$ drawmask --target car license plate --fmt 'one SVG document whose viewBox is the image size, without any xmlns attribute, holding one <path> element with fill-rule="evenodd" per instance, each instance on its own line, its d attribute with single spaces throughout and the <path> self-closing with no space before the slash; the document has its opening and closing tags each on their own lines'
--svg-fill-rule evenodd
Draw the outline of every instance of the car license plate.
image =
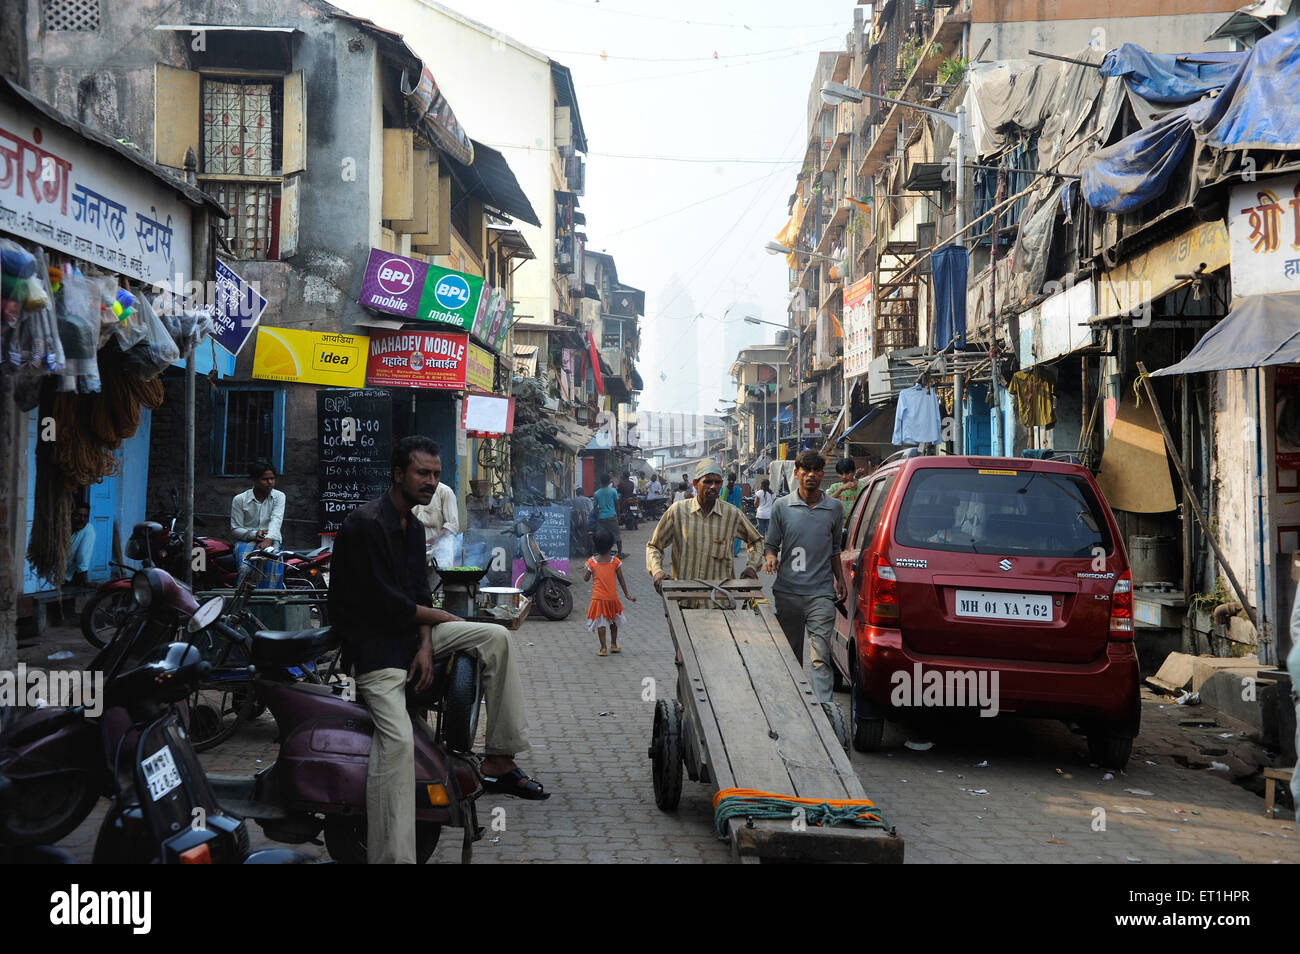
<svg viewBox="0 0 1300 954">
<path fill-rule="evenodd" d="M 165 746 L 157 752 L 145 759 L 142 765 L 152 800 L 156 801 L 181 784 L 178 770 L 169 748 Z"/>
<path fill-rule="evenodd" d="M 999 592 L 956 590 L 956 616 L 1030 622 L 1052 622 L 1052 597 L 1045 596 Z"/>
</svg>

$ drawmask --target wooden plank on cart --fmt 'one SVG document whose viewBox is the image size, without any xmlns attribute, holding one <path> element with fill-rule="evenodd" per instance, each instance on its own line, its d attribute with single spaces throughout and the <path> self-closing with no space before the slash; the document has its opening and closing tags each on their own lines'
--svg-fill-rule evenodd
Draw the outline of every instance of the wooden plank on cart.
<svg viewBox="0 0 1300 954">
<path fill-rule="evenodd" d="M 827 721 L 820 704 L 812 694 L 807 677 L 800 671 L 797 678 L 791 673 L 783 657 L 794 655 L 779 627 L 773 632 L 765 617 L 754 611 L 737 611 L 724 614 L 747 674 L 751 692 L 756 696 L 766 719 L 761 728 L 777 735 L 775 743 L 794 788 L 774 792 L 810 798 L 843 799 L 852 797 L 841 774 L 853 777 L 853 769 L 838 766 L 833 751 L 843 755 L 843 750 L 832 734 L 829 744 L 818 730 L 817 723 Z"/>
<path fill-rule="evenodd" d="M 854 826 L 817 827 L 812 825 L 797 830 L 789 820 L 765 819 L 748 824 L 743 819 L 734 819 L 729 823 L 733 847 L 733 859 L 744 862 L 767 859 L 784 861 L 895 864 L 903 863 L 904 840 L 880 828 L 861 828 Z"/>
<path fill-rule="evenodd" d="M 829 722 L 822 712 L 822 718 L 814 720 L 814 725 L 833 764 L 837 774 L 844 782 L 846 793 L 844 797 L 857 799 L 868 797 L 855 771 L 847 754 L 843 749 Z M 801 662 L 795 659 L 792 651 L 782 654 L 783 660 L 791 677 L 797 681 L 807 679 Z M 781 633 L 779 623 L 770 604 L 760 604 L 757 611 L 767 620 L 767 628 L 774 633 Z"/>
<path fill-rule="evenodd" d="M 775 740 L 768 735 L 764 713 L 750 683 L 726 621 L 726 613 L 709 609 L 679 610 L 690 633 L 690 642 L 698 663 L 707 700 L 707 707 L 716 723 L 736 785 L 773 792 L 785 792 L 793 784 Z M 696 698 L 696 710 L 703 708 Z"/>
<path fill-rule="evenodd" d="M 671 637 L 683 660 L 683 672 L 685 680 L 692 688 L 692 692 L 684 696 L 680 691 L 677 697 L 697 733 L 703 759 L 702 768 L 707 770 L 708 777 L 717 788 L 735 787 L 735 780 L 717 722 L 709 705 L 697 657 L 679 604 L 665 600 L 665 605 Z"/>
</svg>

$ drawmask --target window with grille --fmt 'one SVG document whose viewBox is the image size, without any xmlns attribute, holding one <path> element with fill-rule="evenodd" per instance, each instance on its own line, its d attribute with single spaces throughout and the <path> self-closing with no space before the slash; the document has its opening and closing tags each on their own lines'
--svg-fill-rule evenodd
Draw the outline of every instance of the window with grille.
<svg viewBox="0 0 1300 954">
<path fill-rule="evenodd" d="M 282 465 L 284 404 L 284 393 L 280 389 L 231 387 L 220 390 L 214 403 L 213 452 L 213 472 L 221 476 L 246 476 L 251 465 L 258 460 L 267 460 L 279 471 Z"/>
<path fill-rule="evenodd" d="M 98 31 L 100 23 L 100 0 L 42 0 L 41 10 L 44 29 L 51 32 L 62 31 L 91 32 Z"/>
<path fill-rule="evenodd" d="M 283 81 L 275 78 L 206 78 L 202 80 L 201 146 L 200 175 L 203 187 L 231 213 L 231 217 L 218 225 L 235 256 L 242 259 L 274 259 L 279 257 L 280 184 L 278 178 L 282 171 Z"/>
</svg>

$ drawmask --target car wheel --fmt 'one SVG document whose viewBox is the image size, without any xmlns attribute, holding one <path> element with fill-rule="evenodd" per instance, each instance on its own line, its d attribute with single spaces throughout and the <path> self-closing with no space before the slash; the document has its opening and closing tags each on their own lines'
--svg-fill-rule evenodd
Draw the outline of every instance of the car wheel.
<svg viewBox="0 0 1300 954">
<path fill-rule="evenodd" d="M 845 718 L 842 710 L 836 702 L 823 702 L 822 707 L 841 746 L 848 752 L 850 743 L 850 737 L 849 724 Z"/>
<path fill-rule="evenodd" d="M 1090 758 L 1104 768 L 1119 770 L 1125 767 L 1130 757 L 1133 743 L 1133 738 L 1116 736 L 1103 731 L 1098 731 L 1087 734 L 1087 745 Z"/>
<path fill-rule="evenodd" d="M 681 706 L 675 700 L 661 699 L 656 704 L 649 755 L 652 761 L 652 776 L 654 795 L 657 806 L 667 813 L 676 810 L 681 796 L 683 762 L 682 743 Z"/>
<path fill-rule="evenodd" d="M 855 750 L 865 753 L 878 751 L 882 745 L 884 730 L 884 718 L 877 715 L 869 714 L 859 681 L 855 647 L 849 647 L 850 672 L 850 725 L 852 729 L 852 743 Z"/>
</svg>

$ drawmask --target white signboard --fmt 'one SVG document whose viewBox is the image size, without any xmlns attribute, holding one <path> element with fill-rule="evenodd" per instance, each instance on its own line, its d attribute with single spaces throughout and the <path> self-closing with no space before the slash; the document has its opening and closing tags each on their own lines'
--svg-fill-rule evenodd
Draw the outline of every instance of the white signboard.
<svg viewBox="0 0 1300 954">
<path fill-rule="evenodd" d="M 1300 176 L 1293 175 L 1266 179 L 1238 186 L 1232 190 L 1228 220 L 1233 297 L 1295 291 L 1300 291 Z"/>
<path fill-rule="evenodd" d="M 844 295 L 844 340 L 843 371 L 846 381 L 866 373 L 873 356 L 873 295 L 872 276 L 868 275 L 846 288 Z"/>
<path fill-rule="evenodd" d="M 1096 312 L 1093 282 L 1089 280 L 1071 286 L 1044 300 L 1040 306 L 1040 319 L 1036 324 L 1042 339 L 1035 347 L 1037 361 L 1046 361 L 1072 352 L 1091 343 L 1091 329 L 1086 325 Z M 1022 365 L 1027 363 L 1022 356 Z"/>
<path fill-rule="evenodd" d="M 191 234 L 189 209 L 172 190 L 124 158 L 107 155 L 107 148 L 84 140 L 51 121 L 0 102 L 0 230 L 135 279 L 158 285 L 170 284 L 179 273 L 187 281 L 191 274 Z"/>
</svg>

